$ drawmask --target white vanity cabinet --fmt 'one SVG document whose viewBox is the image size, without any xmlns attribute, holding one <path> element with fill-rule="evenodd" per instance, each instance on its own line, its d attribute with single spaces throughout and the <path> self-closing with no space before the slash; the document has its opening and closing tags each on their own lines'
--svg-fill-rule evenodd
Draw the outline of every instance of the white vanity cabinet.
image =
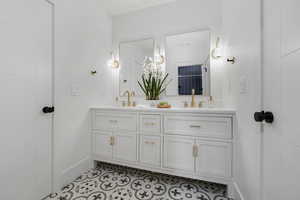
<svg viewBox="0 0 300 200">
<path fill-rule="evenodd" d="M 165 109 L 113 108 L 93 108 L 91 112 L 92 122 L 91 128 L 92 138 L 92 161 L 101 161 L 163 173 L 226 184 L 231 187 L 233 179 L 233 166 L 234 150 L 233 146 L 235 137 L 234 126 L 235 128 L 235 112 L 230 110 L 204 109 Z"/>
<path fill-rule="evenodd" d="M 93 155 L 99 156 L 105 160 L 109 160 L 113 159 L 122 162 L 137 162 L 138 158 L 138 149 L 137 147 L 138 143 L 137 126 L 138 122 L 137 119 L 138 113 L 129 113 L 109 112 L 98 110 L 100 111 L 93 112 L 92 119 L 92 151 Z"/>
</svg>

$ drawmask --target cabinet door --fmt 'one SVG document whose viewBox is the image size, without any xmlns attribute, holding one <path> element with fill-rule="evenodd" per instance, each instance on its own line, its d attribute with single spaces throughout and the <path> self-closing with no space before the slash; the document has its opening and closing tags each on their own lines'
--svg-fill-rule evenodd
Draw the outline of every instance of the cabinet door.
<svg viewBox="0 0 300 200">
<path fill-rule="evenodd" d="M 134 133 L 127 133 L 117 132 L 119 133 L 114 133 L 114 137 L 113 154 L 113 158 L 117 160 L 122 161 L 136 162 L 137 160 L 137 135 Z"/>
<path fill-rule="evenodd" d="M 146 136 L 142 135 L 141 137 L 140 135 L 140 159 L 141 163 L 142 163 L 155 166 L 160 166 L 161 160 L 161 140 L 160 136 Z"/>
<path fill-rule="evenodd" d="M 96 132 L 98 133 L 93 133 L 93 153 L 96 155 L 108 158 L 112 158 L 112 146 L 111 141 L 112 133 L 108 132 Z"/>
<path fill-rule="evenodd" d="M 198 140 L 197 142 L 198 150 L 198 154 L 196 160 L 196 168 L 197 174 L 202 175 L 206 175 L 216 177 L 231 177 L 232 150 L 232 144 L 230 143 L 216 142 L 211 142 Z"/>
<path fill-rule="evenodd" d="M 191 137 L 171 136 L 167 135 L 169 136 L 164 136 L 164 167 L 168 168 L 173 169 L 183 170 L 189 172 L 194 172 L 195 170 L 195 158 L 193 153 L 193 149 L 195 144 L 195 140 Z"/>
</svg>

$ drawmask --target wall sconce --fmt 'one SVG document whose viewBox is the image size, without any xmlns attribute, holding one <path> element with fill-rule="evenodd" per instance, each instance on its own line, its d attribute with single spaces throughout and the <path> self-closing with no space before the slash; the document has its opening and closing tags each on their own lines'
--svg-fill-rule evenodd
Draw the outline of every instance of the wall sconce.
<svg viewBox="0 0 300 200">
<path fill-rule="evenodd" d="M 236 60 L 236 58 L 234 57 L 230 57 L 232 58 L 228 58 L 227 61 L 228 62 L 232 63 L 230 64 L 235 64 Z"/>
<path fill-rule="evenodd" d="M 108 61 L 108 66 L 110 66 L 112 68 L 119 68 L 120 67 L 120 63 L 119 62 L 115 57 L 112 51 L 111 54 L 111 58 L 112 56 L 111 60 Z"/>
<path fill-rule="evenodd" d="M 162 54 L 161 49 L 159 46 L 157 49 L 157 53 L 155 57 L 155 62 L 160 65 L 164 64 L 165 62 L 165 56 Z"/>
<path fill-rule="evenodd" d="M 220 47 L 220 37 L 217 37 L 216 44 L 215 48 L 212 50 L 211 55 L 213 59 L 220 59 L 222 56 L 222 49 Z"/>
</svg>

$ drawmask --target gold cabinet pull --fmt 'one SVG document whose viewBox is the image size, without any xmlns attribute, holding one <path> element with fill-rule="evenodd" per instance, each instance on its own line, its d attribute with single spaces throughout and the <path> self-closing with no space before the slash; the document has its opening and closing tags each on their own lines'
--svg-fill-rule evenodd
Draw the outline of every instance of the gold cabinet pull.
<svg viewBox="0 0 300 200">
<path fill-rule="evenodd" d="M 113 144 L 113 140 L 112 142 L 113 138 L 111 135 L 110 140 L 110 144 L 112 147 Z"/>
<path fill-rule="evenodd" d="M 155 142 L 151 141 L 145 141 L 145 144 L 153 145 L 157 144 Z"/>
<path fill-rule="evenodd" d="M 115 137 L 113 135 L 112 140 L 112 144 L 114 147 L 115 143 Z"/>
<path fill-rule="evenodd" d="M 110 144 L 111 146 L 115 145 L 115 138 L 116 137 L 112 136 L 110 138 Z"/>
<path fill-rule="evenodd" d="M 190 128 L 201 128 L 201 126 L 199 125 L 190 125 Z"/>
<path fill-rule="evenodd" d="M 155 123 L 146 122 L 145 124 L 144 122 L 145 126 L 155 126 Z"/>
</svg>

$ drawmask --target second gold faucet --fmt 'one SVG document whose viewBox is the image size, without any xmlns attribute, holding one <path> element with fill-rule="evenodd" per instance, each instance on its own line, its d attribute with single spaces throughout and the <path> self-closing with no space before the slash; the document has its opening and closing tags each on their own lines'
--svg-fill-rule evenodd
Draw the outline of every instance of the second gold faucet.
<svg viewBox="0 0 300 200">
<path fill-rule="evenodd" d="M 130 107 L 134 106 L 133 101 L 132 103 L 131 97 L 134 97 L 135 96 L 135 92 L 130 92 L 128 89 L 126 92 L 125 90 L 124 96 L 127 95 L 127 106 Z"/>
</svg>

